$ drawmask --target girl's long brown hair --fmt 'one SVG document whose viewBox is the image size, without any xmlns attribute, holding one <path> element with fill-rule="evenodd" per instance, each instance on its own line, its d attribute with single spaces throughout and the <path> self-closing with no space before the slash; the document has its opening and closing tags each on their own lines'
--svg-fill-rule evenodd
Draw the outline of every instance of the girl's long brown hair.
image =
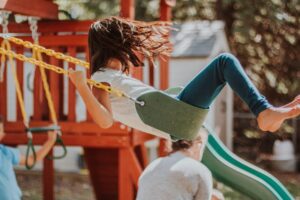
<svg viewBox="0 0 300 200">
<path fill-rule="evenodd" d="M 169 56 L 172 50 L 172 46 L 168 37 L 170 30 L 171 23 L 167 22 L 146 22 L 130 20 L 117 17 L 110 17 L 94 22 L 89 29 L 88 41 L 90 58 L 91 74 L 92 74 L 105 68 L 108 63 L 109 59 L 114 58 L 119 60 L 123 66 L 123 71 L 128 71 L 129 66 L 129 62 L 136 66 L 143 66 L 144 64 L 137 54 L 138 53 L 151 60 L 157 56 Z"/>
</svg>

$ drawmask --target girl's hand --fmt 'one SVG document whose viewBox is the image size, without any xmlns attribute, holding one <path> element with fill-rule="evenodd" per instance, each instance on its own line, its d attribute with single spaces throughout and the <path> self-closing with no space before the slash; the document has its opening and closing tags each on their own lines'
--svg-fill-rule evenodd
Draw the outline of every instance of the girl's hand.
<svg viewBox="0 0 300 200">
<path fill-rule="evenodd" d="M 69 69 L 69 75 L 70 79 L 72 82 L 76 87 L 86 84 L 86 77 L 84 73 L 82 72 L 84 71 L 76 71 L 72 69 Z"/>
</svg>

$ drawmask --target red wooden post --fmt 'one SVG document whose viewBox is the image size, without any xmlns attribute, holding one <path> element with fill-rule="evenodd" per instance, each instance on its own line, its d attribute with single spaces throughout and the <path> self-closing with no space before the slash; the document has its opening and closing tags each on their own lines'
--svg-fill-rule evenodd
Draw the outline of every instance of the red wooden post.
<svg viewBox="0 0 300 200">
<path fill-rule="evenodd" d="M 73 83 L 72 84 L 69 78 L 68 80 L 68 119 L 70 121 L 75 121 L 76 119 L 75 106 L 76 108 L 76 98 L 75 87 Z M 73 57 L 76 57 L 76 47 L 68 47 L 68 49 L 67 50 L 69 55 Z M 69 63 L 68 65 L 69 69 L 75 69 L 75 64 Z M 66 92 L 67 92 L 67 91 L 63 91 Z"/>
<path fill-rule="evenodd" d="M 120 148 L 119 151 L 119 200 L 130 200 L 134 199 L 133 189 L 133 185 L 131 179 L 130 179 L 128 158 L 130 155 L 129 156 L 128 151 L 129 147 L 126 149 Z M 125 18 L 134 19 L 135 17 L 135 1 L 133 0 L 121 0 L 121 5 L 120 16 Z M 142 79 L 142 69 L 139 69 L 135 71 L 137 72 L 134 77 Z"/>
<path fill-rule="evenodd" d="M 154 74 L 155 72 L 154 67 L 154 63 L 149 60 L 149 84 L 152 86 L 154 86 Z"/>
<path fill-rule="evenodd" d="M 119 168 L 118 167 L 119 163 L 118 156 L 118 149 L 113 149 L 105 148 L 107 149 L 96 147 L 98 148 L 84 148 L 85 161 L 90 172 L 90 178 L 93 185 L 94 190 L 95 194 L 97 200 L 114 199 L 118 199 L 118 176 L 119 178 L 118 172 Z M 129 200 L 131 199 L 126 199 Z"/>
<path fill-rule="evenodd" d="M 45 158 L 43 162 L 43 199 L 46 200 L 53 200 L 55 199 L 54 190 L 54 171 L 53 160 L 48 160 L 50 159 Z M 53 155 L 53 151 L 51 150 L 48 155 L 52 156 Z"/>
<path fill-rule="evenodd" d="M 85 50 L 85 57 L 88 62 L 89 62 L 89 48 L 86 47 Z M 93 120 L 91 116 L 87 110 L 86 109 L 86 113 L 87 119 L 85 120 L 92 122 L 90 121 L 94 121 Z M 89 79 L 90 77 L 91 69 L 86 70 L 87 74 L 86 74 Z"/>
<path fill-rule="evenodd" d="M 167 58 L 166 57 L 163 61 L 161 58 L 160 63 L 160 89 L 162 89 L 163 90 L 168 88 L 169 82 L 169 59 Z M 160 3 L 160 20 L 165 21 L 171 21 L 171 10 L 172 10 L 171 6 L 173 1 L 167 0 L 161 0 Z"/>
<path fill-rule="evenodd" d="M 121 5 L 120 16 L 126 18 L 134 19 L 135 17 L 135 0 L 121 0 Z"/>
<path fill-rule="evenodd" d="M 161 58 L 160 63 L 160 89 L 164 90 L 168 88 L 169 86 L 169 58 L 165 58 L 163 61 Z M 175 0 L 160 0 L 160 20 L 165 21 L 171 21 L 172 16 L 171 15 L 172 8 L 170 7 L 175 5 Z M 166 155 L 166 141 L 162 139 L 160 139 L 159 150 L 159 155 L 162 156 Z"/>
<path fill-rule="evenodd" d="M 130 175 L 132 182 L 135 186 L 138 187 L 138 182 L 139 176 L 140 176 L 142 172 L 142 168 L 132 148 L 129 148 L 126 150 L 128 155 L 127 154 L 128 163 L 130 167 Z"/>
<path fill-rule="evenodd" d="M 143 168 L 145 168 L 148 164 L 149 160 L 148 162 L 148 158 L 147 153 L 148 153 L 144 143 L 141 144 L 135 147 L 135 153 L 137 157 Z"/>
<path fill-rule="evenodd" d="M 128 162 L 128 157 L 130 156 L 128 153 L 128 151 L 129 147 L 127 148 L 119 148 L 119 181 L 118 179 L 119 186 L 119 190 L 118 199 L 121 200 L 133 200 L 133 186 L 132 182 L 130 178 L 130 171 L 129 171 L 132 166 L 129 165 L 132 164 Z"/>
<path fill-rule="evenodd" d="M 35 16 L 43 18 L 52 19 L 57 19 L 58 15 L 58 5 L 50 1 L 44 0 L 3 0 L 5 1 L 0 1 L 0 9 L 12 11 L 16 13 L 19 13 L 25 15 Z"/>
</svg>

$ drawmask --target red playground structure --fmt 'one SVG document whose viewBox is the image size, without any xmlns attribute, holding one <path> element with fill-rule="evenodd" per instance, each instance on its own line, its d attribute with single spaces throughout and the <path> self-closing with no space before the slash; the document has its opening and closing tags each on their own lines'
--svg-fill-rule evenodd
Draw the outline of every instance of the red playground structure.
<svg viewBox="0 0 300 200">
<path fill-rule="evenodd" d="M 66 146 L 81 146 L 84 150 L 84 157 L 88 168 L 96 199 L 112 199 L 127 200 L 134 199 L 137 189 L 138 178 L 144 168 L 147 164 L 147 154 L 144 143 L 149 140 L 154 138 L 151 135 L 140 133 L 136 130 L 130 129 L 119 123 L 115 123 L 113 127 L 105 130 L 98 127 L 87 114 L 87 120 L 82 122 L 76 122 L 76 96 L 74 87 L 71 83 L 67 89 L 63 86 L 63 76 L 47 70 L 47 75 L 50 88 L 58 121 L 62 131 L 62 138 Z M 87 39 L 87 32 L 92 21 L 64 21 L 58 20 L 58 6 L 51 0 L 7 0 L 0 3 L 0 9 L 21 15 L 39 17 L 40 21 L 38 22 L 39 44 L 46 47 L 74 57 L 79 53 L 84 55 L 88 55 Z M 27 140 L 21 114 L 20 105 L 16 104 L 16 121 L 7 121 L 8 106 L 7 97 L 7 82 L 6 72 L 4 72 L 4 81 L 0 83 L 0 115 L 4 117 L 4 129 L 7 134 L 3 142 L 9 145 L 22 145 L 27 144 Z M 34 77 L 33 102 L 33 114 L 30 121 L 30 126 L 42 126 L 50 124 L 50 114 L 41 82 L 41 73 L 36 69 Z M 43 171 L 43 194 L 44 200 L 54 200 L 54 171 L 53 160 L 45 159 Z M 27 23 L 19 23 L 9 22 L 8 27 L 9 33 L 15 33 L 17 37 L 27 41 L 32 41 L 30 28 Z M 120 16 L 128 18 L 134 19 L 134 0 L 120 0 Z M 161 20 L 169 21 L 171 17 L 171 7 L 175 5 L 175 0 L 160 0 L 160 12 Z M 168 60 L 160 60 L 160 88 L 165 90 L 168 86 Z M 16 60 L 17 77 L 20 83 L 22 94 L 24 85 L 24 62 Z M 52 57 L 45 56 L 44 61 L 50 64 L 64 68 L 63 62 Z M 35 145 L 42 144 L 46 139 L 46 134 L 35 134 L 33 141 Z M 22 54 L 26 53 L 26 48 L 12 44 L 13 49 L 17 54 Z M 142 68 L 133 70 L 133 76 L 143 80 L 143 75 Z M 150 65 L 149 74 L 150 85 L 154 83 L 154 68 Z M 63 113 L 64 107 L 64 94 L 68 93 L 67 115 Z M 68 63 L 68 68 L 75 68 L 75 64 Z"/>
</svg>

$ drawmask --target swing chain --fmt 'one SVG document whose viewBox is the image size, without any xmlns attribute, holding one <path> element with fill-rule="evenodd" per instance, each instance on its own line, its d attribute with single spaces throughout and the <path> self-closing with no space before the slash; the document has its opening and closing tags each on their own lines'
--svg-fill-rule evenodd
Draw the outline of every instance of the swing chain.
<svg viewBox="0 0 300 200">
<path fill-rule="evenodd" d="M 21 45 L 27 48 L 36 49 L 42 53 L 43 53 L 51 57 L 53 56 L 54 57 L 57 59 L 65 60 L 65 61 L 69 62 L 82 66 L 86 68 L 89 68 L 89 63 L 85 61 L 78 59 L 74 57 L 69 56 L 59 52 L 55 52 L 54 50 L 46 48 L 36 44 L 34 44 L 28 41 L 24 41 L 18 38 L 13 37 L 9 37 L 8 40 L 18 45 Z"/>
<path fill-rule="evenodd" d="M 39 37 L 37 31 L 38 27 L 37 25 L 39 18 L 35 17 L 28 17 L 28 22 L 30 26 L 30 29 L 32 33 L 32 38 L 34 42 L 34 43 L 38 44 Z"/>
</svg>

